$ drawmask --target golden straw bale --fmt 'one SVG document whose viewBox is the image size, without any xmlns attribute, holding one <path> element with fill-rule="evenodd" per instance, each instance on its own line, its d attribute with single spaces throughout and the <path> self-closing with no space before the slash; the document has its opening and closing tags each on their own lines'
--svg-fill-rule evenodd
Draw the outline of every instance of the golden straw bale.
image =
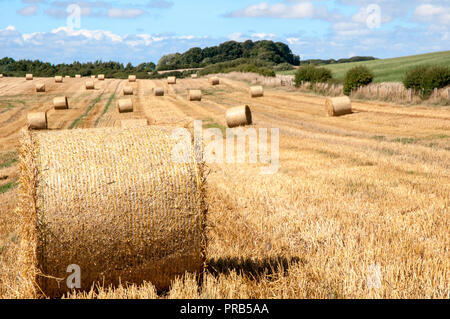
<svg viewBox="0 0 450 319">
<path fill-rule="evenodd" d="M 128 80 L 130 82 L 136 82 L 136 75 L 129 75 Z"/>
<path fill-rule="evenodd" d="M 29 80 L 33 80 L 34 79 L 33 74 L 26 74 L 26 80 L 28 81 Z"/>
<path fill-rule="evenodd" d="M 91 75 L 91 79 L 95 79 L 97 77 L 95 75 Z"/>
<path fill-rule="evenodd" d="M 327 98 L 325 104 L 325 108 L 328 115 L 329 116 L 339 116 L 352 113 L 352 109 L 351 102 L 350 98 L 346 96 L 342 96 L 342 97 L 331 98 Z"/>
<path fill-rule="evenodd" d="M 72 77 L 70 75 L 66 75 L 65 78 L 68 79 Z"/>
<path fill-rule="evenodd" d="M 189 89 L 188 92 L 187 97 L 189 101 L 201 101 L 202 97 L 202 93 L 201 90 L 197 90 Z"/>
<path fill-rule="evenodd" d="M 194 151 L 188 152 L 190 161 L 180 162 L 173 159 L 172 152 L 182 139 L 173 137 L 169 129 L 150 127 L 136 127 L 129 129 L 115 128 L 85 129 L 39 132 L 23 130 L 20 152 L 20 205 L 18 209 L 21 241 L 19 247 L 17 271 L 20 275 L 20 285 L 29 288 L 28 297 L 59 297 L 67 292 L 68 265 L 77 265 L 81 272 L 81 291 L 89 290 L 96 283 L 109 287 L 116 287 L 122 283 L 141 284 L 145 281 L 150 282 L 158 289 L 167 290 L 174 279 L 187 273 L 201 273 L 205 268 L 206 245 L 205 219 L 206 215 L 204 165 L 195 162 Z"/>
<path fill-rule="evenodd" d="M 95 85 L 93 80 L 89 80 L 85 82 L 85 86 L 87 90 L 91 90 L 95 89 Z"/>
<path fill-rule="evenodd" d="M 28 128 L 34 130 L 44 130 L 48 128 L 47 116 L 46 112 L 35 112 L 31 113 L 28 113 L 27 116 L 28 124 Z"/>
<path fill-rule="evenodd" d="M 0 78 L 3 78 L 3 74 L 0 74 Z"/>
<path fill-rule="evenodd" d="M 153 92 L 155 96 L 164 96 L 164 88 L 158 87 L 154 88 L 153 87 Z"/>
<path fill-rule="evenodd" d="M 128 119 L 126 120 L 122 120 L 121 123 L 121 127 L 124 128 L 144 127 L 148 126 L 148 120 L 146 119 Z"/>
<path fill-rule="evenodd" d="M 63 83 L 63 77 L 61 76 L 55 76 L 55 83 Z"/>
<path fill-rule="evenodd" d="M 248 105 L 244 105 L 242 106 L 234 107 L 227 110 L 226 115 L 226 120 L 228 127 L 232 128 L 235 127 L 240 126 L 251 125 L 252 123 L 252 116 L 251 111 Z"/>
<path fill-rule="evenodd" d="M 103 74 L 99 74 L 98 76 L 98 80 L 102 81 L 105 80 L 105 75 Z"/>
<path fill-rule="evenodd" d="M 191 78 L 195 79 L 198 78 L 198 74 L 194 73 L 196 74 L 191 74 Z"/>
<path fill-rule="evenodd" d="M 219 85 L 220 83 L 220 79 L 217 77 L 213 77 L 211 78 L 210 79 L 210 84 L 214 86 L 215 85 Z"/>
<path fill-rule="evenodd" d="M 44 92 L 46 91 L 45 84 L 43 83 L 38 83 L 35 85 L 36 91 L 37 92 Z"/>
<path fill-rule="evenodd" d="M 264 91 L 262 86 L 253 86 L 249 88 L 250 97 L 254 98 L 257 97 L 262 97 L 264 95 Z"/>
<path fill-rule="evenodd" d="M 75 78 L 81 78 L 81 76 L 82 75 L 79 74 L 75 75 Z"/>
<path fill-rule="evenodd" d="M 170 84 L 176 84 L 176 77 L 174 76 L 169 77 L 167 79 L 167 83 Z"/>
<path fill-rule="evenodd" d="M 120 99 L 119 101 L 118 99 L 117 105 L 119 113 L 122 113 L 133 112 L 133 103 L 131 99 Z"/>
<path fill-rule="evenodd" d="M 55 97 L 53 100 L 53 104 L 55 109 L 58 110 L 67 109 L 69 108 L 68 99 L 66 96 L 61 96 L 63 97 Z"/>
<path fill-rule="evenodd" d="M 123 90 L 123 94 L 126 95 L 133 95 L 133 87 L 128 86 L 124 86 Z"/>
</svg>

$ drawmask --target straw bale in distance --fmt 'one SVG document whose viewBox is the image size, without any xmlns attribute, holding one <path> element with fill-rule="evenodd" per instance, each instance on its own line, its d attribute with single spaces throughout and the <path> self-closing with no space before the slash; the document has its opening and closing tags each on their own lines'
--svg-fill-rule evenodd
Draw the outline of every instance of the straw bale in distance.
<svg viewBox="0 0 450 319">
<path fill-rule="evenodd" d="M 153 87 L 153 92 L 155 96 L 164 96 L 164 88 L 158 87 L 154 88 Z"/>
<path fill-rule="evenodd" d="M 325 102 L 325 108 L 328 115 L 329 116 L 339 116 L 343 115 L 350 114 L 352 113 L 352 109 L 351 102 L 350 98 L 346 96 L 342 96 L 342 97 L 331 98 L 327 98 Z"/>
<path fill-rule="evenodd" d="M 198 78 L 198 74 L 191 74 L 191 78 L 195 79 Z"/>
<path fill-rule="evenodd" d="M 48 128 L 47 116 L 46 112 L 33 112 L 27 114 L 28 126 L 29 129 L 36 130 L 44 130 Z"/>
<path fill-rule="evenodd" d="M 35 85 L 36 91 L 37 92 L 45 92 L 46 88 L 45 90 L 45 84 L 43 83 L 38 83 Z"/>
<path fill-rule="evenodd" d="M 55 76 L 55 83 L 63 83 L 63 77 L 61 76 Z"/>
<path fill-rule="evenodd" d="M 250 97 L 254 98 L 257 97 L 263 97 L 264 95 L 264 91 L 262 86 L 251 86 L 249 90 L 250 94 Z"/>
<path fill-rule="evenodd" d="M 85 86 L 87 90 L 91 90 L 95 89 L 95 85 L 93 80 L 89 80 L 85 82 Z"/>
<path fill-rule="evenodd" d="M 55 97 L 53 100 L 53 104 L 55 109 L 58 110 L 67 109 L 69 108 L 68 99 L 66 96 L 61 96 L 63 97 Z"/>
<path fill-rule="evenodd" d="M 249 125 L 253 124 L 252 123 L 252 116 L 251 111 L 248 105 L 244 105 L 242 106 L 234 107 L 227 110 L 226 115 L 226 120 L 228 127 L 232 128 L 235 127 Z"/>
<path fill-rule="evenodd" d="M 174 76 L 169 77 L 167 79 L 167 83 L 170 84 L 176 84 L 176 77 Z"/>
<path fill-rule="evenodd" d="M 190 89 L 188 92 L 187 96 L 189 101 L 201 101 L 202 97 L 202 93 L 201 90 L 195 90 Z"/>
<path fill-rule="evenodd" d="M 133 112 L 133 103 L 131 99 L 119 99 L 117 103 L 119 113 L 122 113 Z"/>
<path fill-rule="evenodd" d="M 26 80 L 33 80 L 34 79 L 33 74 L 26 74 Z"/>
<path fill-rule="evenodd" d="M 210 79 L 210 84 L 213 85 L 213 86 L 221 84 L 220 83 L 220 79 L 217 77 L 213 77 L 211 78 Z"/>
<path fill-rule="evenodd" d="M 68 79 L 72 77 L 70 75 L 66 75 L 65 78 Z"/>
<path fill-rule="evenodd" d="M 128 86 L 124 86 L 123 90 L 123 94 L 126 95 L 133 95 L 133 87 Z"/>
<path fill-rule="evenodd" d="M 91 79 L 95 79 L 97 77 L 95 75 L 91 75 Z"/>
<path fill-rule="evenodd" d="M 3 74 L 0 74 L 0 78 L 3 78 Z"/>
<path fill-rule="evenodd" d="M 98 76 L 98 80 L 102 81 L 105 80 L 105 75 L 103 74 L 99 74 Z"/>
<path fill-rule="evenodd" d="M 129 75 L 128 80 L 130 82 L 136 82 L 136 75 Z"/>
<path fill-rule="evenodd" d="M 191 162 L 172 161 L 172 150 L 181 140 L 172 136 L 170 129 L 150 127 L 139 127 L 131 129 L 113 128 L 68 130 L 43 132 L 23 131 L 20 160 L 21 178 L 19 215 L 21 240 L 19 254 L 20 263 L 17 269 L 21 276 L 21 282 L 32 287 L 30 294 L 35 297 L 42 296 L 41 290 L 47 297 L 59 297 L 68 291 L 65 279 L 61 282 L 56 278 L 68 278 L 67 265 L 76 264 L 81 268 L 81 290 L 89 290 L 96 281 L 107 287 L 127 283 L 140 284 L 144 281 L 149 281 L 159 289 L 166 290 L 173 279 L 188 272 L 197 273 L 204 271 L 206 242 L 205 231 L 205 188 L 202 164 L 196 163 L 194 153 L 190 153 Z"/>
<path fill-rule="evenodd" d="M 148 126 L 148 120 L 146 119 L 128 119 L 126 120 L 122 120 L 121 123 L 121 127 L 124 128 L 131 128 L 140 127 L 144 127 Z"/>
<path fill-rule="evenodd" d="M 81 76 L 82 75 L 79 74 L 75 75 L 75 78 L 81 78 Z"/>
</svg>

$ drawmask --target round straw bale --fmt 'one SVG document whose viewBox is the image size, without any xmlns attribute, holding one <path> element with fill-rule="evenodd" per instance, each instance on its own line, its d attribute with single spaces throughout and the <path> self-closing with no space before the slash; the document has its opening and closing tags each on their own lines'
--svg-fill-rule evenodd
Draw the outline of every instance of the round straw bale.
<svg viewBox="0 0 450 319">
<path fill-rule="evenodd" d="M 213 77 L 211 78 L 210 79 L 210 84 L 214 86 L 215 85 L 219 85 L 220 83 L 220 79 L 217 77 Z"/>
<path fill-rule="evenodd" d="M 102 81 L 105 80 L 105 75 L 103 74 L 99 74 L 98 76 L 98 80 Z"/>
<path fill-rule="evenodd" d="M 196 74 L 191 74 L 191 78 L 195 78 L 193 79 L 198 78 L 198 74 L 194 73 Z"/>
<path fill-rule="evenodd" d="M 95 79 L 97 77 L 95 75 L 91 75 L 91 79 Z"/>
<path fill-rule="evenodd" d="M 66 75 L 65 78 L 67 79 L 72 77 L 70 75 Z"/>
<path fill-rule="evenodd" d="M 61 76 L 55 76 L 55 83 L 63 83 L 63 77 Z"/>
<path fill-rule="evenodd" d="M 129 75 L 128 80 L 130 82 L 136 82 L 136 75 Z"/>
<path fill-rule="evenodd" d="M 93 80 L 90 80 L 85 82 L 85 86 L 87 90 L 91 90 L 95 89 L 95 85 Z"/>
<path fill-rule="evenodd" d="M 153 92 L 155 96 L 164 96 L 164 88 L 158 87 L 154 88 L 153 87 Z"/>
<path fill-rule="evenodd" d="M 325 108 L 328 115 L 329 116 L 339 116 L 352 113 L 352 109 L 351 102 L 350 98 L 346 96 L 342 96 L 342 97 L 331 98 L 327 98 L 325 104 Z"/>
<path fill-rule="evenodd" d="M 34 130 L 43 130 L 47 129 L 48 125 L 47 120 L 47 116 L 46 112 L 35 112 L 31 113 L 28 113 L 27 117 L 28 123 L 28 128 Z"/>
<path fill-rule="evenodd" d="M 79 74 L 75 75 L 75 78 L 81 78 L 81 76 L 82 75 Z"/>
<path fill-rule="evenodd" d="M 34 79 L 33 74 L 26 74 L 26 80 L 33 80 Z"/>
<path fill-rule="evenodd" d="M 250 97 L 254 98 L 257 97 L 262 97 L 264 95 L 264 91 L 262 86 L 253 86 L 249 88 Z"/>
<path fill-rule="evenodd" d="M 168 77 L 167 80 L 168 84 L 176 84 L 176 77 L 174 76 L 170 76 L 172 77 Z"/>
<path fill-rule="evenodd" d="M 61 96 L 63 97 L 55 97 L 53 100 L 53 104 L 55 109 L 59 110 L 64 109 L 68 109 L 69 107 L 68 100 L 66 96 Z"/>
<path fill-rule="evenodd" d="M 21 177 L 19 217 L 21 226 L 18 270 L 22 284 L 31 287 L 29 295 L 36 296 L 59 297 L 69 291 L 66 282 L 68 265 L 77 265 L 81 271 L 81 291 L 91 290 L 92 285 L 99 282 L 106 287 L 116 287 L 121 283 L 140 284 L 145 281 L 150 282 L 158 289 L 165 290 L 169 288 L 171 281 L 187 272 L 199 273 L 204 270 L 206 250 L 205 219 L 206 213 L 203 165 L 196 162 L 194 152 L 188 152 L 190 161 L 184 162 L 174 161 L 172 155 L 173 149 L 183 141 L 172 136 L 170 129 L 150 127 L 138 127 L 133 129 L 111 128 L 67 130 L 42 132 L 23 131 L 20 161 Z"/>
<path fill-rule="evenodd" d="M 248 105 L 244 105 L 242 106 L 234 107 L 227 110 L 226 115 L 226 120 L 228 127 L 232 128 L 235 127 L 240 126 L 251 125 L 252 123 L 252 116 L 251 111 Z"/>
<path fill-rule="evenodd" d="M 119 113 L 122 113 L 133 112 L 133 103 L 131 99 L 119 99 L 117 103 Z"/>
<path fill-rule="evenodd" d="M 121 127 L 124 128 L 144 127 L 148 126 L 148 120 L 146 119 L 128 119 L 126 120 L 122 120 L 121 123 Z"/>
<path fill-rule="evenodd" d="M 3 74 L 0 74 L 0 78 L 3 78 Z"/>
<path fill-rule="evenodd" d="M 201 90 L 195 90 L 189 89 L 188 92 L 187 96 L 189 101 L 201 101 L 202 97 L 202 93 Z"/>
<path fill-rule="evenodd" d="M 126 95 L 133 95 L 133 87 L 128 86 L 124 86 L 123 89 L 123 94 Z"/>
<path fill-rule="evenodd" d="M 45 84 L 43 83 L 38 83 L 35 85 L 36 91 L 37 92 L 45 92 Z"/>
</svg>

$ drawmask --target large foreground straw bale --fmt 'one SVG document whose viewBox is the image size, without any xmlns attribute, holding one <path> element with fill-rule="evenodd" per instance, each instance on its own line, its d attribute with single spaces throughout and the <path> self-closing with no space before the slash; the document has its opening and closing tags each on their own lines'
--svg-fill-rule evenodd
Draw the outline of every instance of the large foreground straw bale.
<svg viewBox="0 0 450 319">
<path fill-rule="evenodd" d="M 89 80 L 85 82 L 85 86 L 87 90 L 91 90 L 95 89 L 95 85 L 93 80 Z"/>
<path fill-rule="evenodd" d="M 123 94 L 126 95 L 133 95 L 133 87 L 128 86 L 124 86 L 123 90 Z"/>
<path fill-rule="evenodd" d="M 63 83 L 63 77 L 61 76 L 55 76 L 55 83 Z"/>
<path fill-rule="evenodd" d="M 36 92 L 45 92 L 46 90 L 45 84 L 43 83 L 37 83 L 35 86 Z"/>
<path fill-rule="evenodd" d="M 188 272 L 202 272 L 205 264 L 205 215 L 203 166 L 194 161 L 194 153 L 188 153 L 193 160 L 188 163 L 178 163 L 172 160 L 172 150 L 180 141 L 171 136 L 171 130 L 138 127 L 130 129 L 115 128 L 42 132 L 23 131 L 20 162 L 21 176 L 19 216 L 21 221 L 19 262 L 20 286 L 28 290 L 28 297 L 40 296 L 41 292 L 50 297 L 58 297 L 68 291 L 66 283 L 68 265 L 79 265 L 81 272 L 81 290 L 89 290 L 95 281 L 107 287 L 149 281 L 160 289 L 168 289 L 172 280 Z"/>
<path fill-rule="evenodd" d="M 342 97 L 331 98 L 327 98 L 325 104 L 326 111 L 329 117 L 330 116 L 339 116 L 352 113 L 352 109 L 351 102 L 350 98 L 346 96 L 342 96 Z"/>
<path fill-rule="evenodd" d="M 254 98 L 257 97 L 263 97 L 264 95 L 264 91 L 262 86 L 253 86 L 249 88 L 250 97 Z"/>
<path fill-rule="evenodd" d="M 99 74 L 98 76 L 98 80 L 101 81 L 105 80 L 105 75 L 103 74 Z"/>
<path fill-rule="evenodd" d="M 121 123 L 121 127 L 124 128 L 131 128 L 140 127 L 144 127 L 148 126 L 148 120 L 146 119 L 128 119 L 126 120 L 122 120 Z"/>
<path fill-rule="evenodd" d="M 133 103 L 131 99 L 120 99 L 119 101 L 118 99 L 117 105 L 119 113 L 122 113 L 133 112 Z"/>
<path fill-rule="evenodd" d="M 155 96 L 164 96 L 164 88 L 158 87 L 154 88 L 153 87 L 153 92 Z"/>
<path fill-rule="evenodd" d="M 44 130 L 48 128 L 47 116 L 46 112 L 33 112 L 27 114 L 28 126 L 29 129 L 36 130 Z"/>
<path fill-rule="evenodd" d="M 201 101 L 202 97 L 202 93 L 201 90 L 195 90 L 190 89 L 188 92 L 187 97 L 189 101 Z"/>
<path fill-rule="evenodd" d="M 130 82 L 136 82 L 136 75 L 129 75 L 128 80 Z"/>
<path fill-rule="evenodd" d="M 34 78 L 33 74 L 26 74 L 26 80 L 28 81 L 29 80 L 33 80 Z"/>
<path fill-rule="evenodd" d="M 53 100 L 53 104 L 55 109 L 58 110 L 68 109 L 69 108 L 68 99 L 66 96 L 61 96 L 63 97 L 55 97 Z"/>
<path fill-rule="evenodd" d="M 234 107 L 227 110 L 226 115 L 226 120 L 228 127 L 232 128 L 235 127 L 240 126 L 251 125 L 252 123 L 252 116 L 251 111 L 248 105 L 244 105 L 242 106 Z"/>
<path fill-rule="evenodd" d="M 167 79 L 167 83 L 170 84 L 176 84 L 176 77 L 174 76 L 169 77 Z"/>
</svg>

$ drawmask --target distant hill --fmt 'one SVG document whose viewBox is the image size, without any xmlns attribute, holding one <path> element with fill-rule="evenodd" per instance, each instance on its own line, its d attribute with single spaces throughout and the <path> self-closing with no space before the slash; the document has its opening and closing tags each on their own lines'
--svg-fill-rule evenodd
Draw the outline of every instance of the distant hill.
<svg viewBox="0 0 450 319">
<path fill-rule="evenodd" d="M 377 58 L 369 56 L 355 56 L 355 57 L 339 59 L 338 60 L 332 59 L 325 60 L 321 59 L 317 59 L 301 60 L 300 65 L 310 64 L 321 65 L 336 64 L 343 63 L 347 63 L 364 61 L 377 60 Z"/>
<path fill-rule="evenodd" d="M 265 40 L 253 42 L 249 40 L 244 42 L 229 41 L 223 43 L 218 46 L 209 47 L 202 49 L 197 47 L 189 50 L 184 53 L 169 54 L 162 57 L 157 64 L 157 71 L 205 67 L 209 65 L 236 60 L 241 58 L 250 59 L 277 64 L 288 63 L 292 65 L 300 65 L 300 60 L 299 56 L 293 54 L 289 46 L 283 43 Z"/>
<path fill-rule="evenodd" d="M 355 66 L 362 65 L 366 65 L 375 75 L 374 82 L 401 82 L 407 71 L 418 65 L 439 65 L 450 66 L 450 51 L 439 52 L 418 55 L 395 58 L 349 63 L 334 64 L 326 65 L 325 67 L 332 71 L 333 77 L 339 80 L 343 80 L 347 71 Z M 285 72 L 278 72 L 284 74 L 295 74 L 295 71 L 287 71 Z"/>
</svg>

